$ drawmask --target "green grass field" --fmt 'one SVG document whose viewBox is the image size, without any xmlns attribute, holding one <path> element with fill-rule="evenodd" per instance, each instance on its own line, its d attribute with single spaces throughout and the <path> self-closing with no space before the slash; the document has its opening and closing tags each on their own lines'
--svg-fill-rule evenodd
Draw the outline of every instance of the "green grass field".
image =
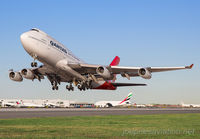
<svg viewBox="0 0 200 139">
<path fill-rule="evenodd" d="M 200 138 L 200 114 L 162 114 L 160 115 L 143 115 L 121 116 L 95 116 L 73 117 L 45 118 L 18 119 L 10 119 L 0 120 L 0 138 L 48 138 L 159 138 L 167 138 L 171 139 L 178 138 Z"/>
</svg>

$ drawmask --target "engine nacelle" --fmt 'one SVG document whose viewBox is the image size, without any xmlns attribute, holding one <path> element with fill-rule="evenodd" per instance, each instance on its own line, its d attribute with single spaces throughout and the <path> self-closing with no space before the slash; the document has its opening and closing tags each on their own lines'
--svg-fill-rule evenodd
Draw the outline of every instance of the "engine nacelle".
<svg viewBox="0 0 200 139">
<path fill-rule="evenodd" d="M 20 73 L 18 72 L 13 72 L 13 71 L 9 73 L 9 77 L 11 80 L 20 82 L 24 80 L 23 79 Z"/>
<path fill-rule="evenodd" d="M 33 80 L 35 76 L 33 72 L 29 69 L 23 69 L 22 71 L 21 69 L 21 74 L 24 78 L 28 79 Z"/>
<path fill-rule="evenodd" d="M 138 70 L 138 75 L 143 78 L 146 79 L 151 79 L 152 75 L 150 71 L 149 70 L 145 68 L 142 68 Z"/>
<path fill-rule="evenodd" d="M 113 78 L 113 77 L 110 72 L 106 67 L 101 66 L 96 69 L 97 74 L 98 74 L 104 78 L 104 79 L 108 79 L 108 80 Z"/>
</svg>

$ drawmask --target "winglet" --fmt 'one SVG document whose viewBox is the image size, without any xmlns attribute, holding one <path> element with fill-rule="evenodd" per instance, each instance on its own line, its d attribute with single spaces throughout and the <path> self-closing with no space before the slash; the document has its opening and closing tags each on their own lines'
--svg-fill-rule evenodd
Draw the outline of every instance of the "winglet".
<svg viewBox="0 0 200 139">
<path fill-rule="evenodd" d="M 9 69 L 9 72 L 13 72 L 13 69 Z"/>
<path fill-rule="evenodd" d="M 191 66 L 187 66 L 184 68 L 191 69 L 192 69 L 194 65 L 194 64 L 189 65 Z"/>
</svg>

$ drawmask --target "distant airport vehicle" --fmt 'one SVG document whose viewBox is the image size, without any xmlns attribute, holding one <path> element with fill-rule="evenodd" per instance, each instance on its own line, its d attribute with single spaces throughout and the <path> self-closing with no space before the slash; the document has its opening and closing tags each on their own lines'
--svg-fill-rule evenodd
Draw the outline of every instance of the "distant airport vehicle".
<svg viewBox="0 0 200 139">
<path fill-rule="evenodd" d="M 54 39 L 44 32 L 38 29 L 34 28 L 29 31 L 24 33 L 20 36 L 21 42 L 24 48 L 29 55 L 34 59 L 31 65 L 34 68 L 27 68 L 20 70 L 22 71 L 15 72 L 12 70 L 10 70 L 9 76 L 11 80 L 21 82 L 24 78 L 32 80 L 37 79 L 40 81 L 46 76 L 51 83 L 53 90 L 58 90 L 58 85 L 62 82 L 66 82 L 70 85 L 66 85 L 66 89 L 70 91 L 70 90 L 74 90 L 73 84 L 80 90 L 92 89 L 115 90 L 119 87 L 126 86 L 144 86 L 147 84 L 127 83 L 115 83 L 116 75 L 119 74 L 123 77 L 125 77 L 130 80 L 130 77 L 134 77 L 139 76 L 145 79 L 151 79 L 153 72 L 159 72 L 176 70 L 187 69 L 192 69 L 193 65 L 181 67 L 130 67 L 118 66 L 120 59 L 117 55 L 111 64 L 107 66 L 101 65 L 96 65 L 88 64 L 84 62 L 75 56 L 63 45 Z M 38 67 L 36 61 L 34 60 L 38 60 L 44 64 Z"/>
<path fill-rule="evenodd" d="M 130 99 L 131 99 L 133 94 L 132 93 L 131 91 L 126 98 L 124 100 L 120 101 L 99 101 L 95 103 L 95 106 L 98 107 L 112 107 L 126 105 L 130 105 Z"/>
</svg>

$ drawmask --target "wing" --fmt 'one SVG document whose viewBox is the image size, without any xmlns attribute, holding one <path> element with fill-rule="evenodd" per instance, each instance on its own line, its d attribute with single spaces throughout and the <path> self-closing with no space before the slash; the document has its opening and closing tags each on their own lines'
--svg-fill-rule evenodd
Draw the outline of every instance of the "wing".
<svg viewBox="0 0 200 139">
<path fill-rule="evenodd" d="M 30 79 L 32 80 L 37 79 L 38 79 L 40 82 L 42 78 L 43 80 L 46 75 L 50 81 L 50 79 L 53 75 L 54 76 L 58 77 L 59 76 L 55 70 L 49 66 L 45 65 L 42 65 L 39 67 L 27 69 L 23 69 L 21 72 L 21 74 L 22 74 L 24 78 Z M 31 77 L 31 78 L 28 77 L 29 72 L 30 73 L 34 75 L 32 76 Z M 61 82 L 61 79 L 60 80 Z"/>
<path fill-rule="evenodd" d="M 36 68 L 28 69 L 32 71 L 35 76 L 34 79 L 38 79 L 40 81 L 42 79 L 44 79 L 44 76 L 48 76 L 46 75 L 51 74 L 55 72 L 52 70 L 50 70 L 52 69 L 47 66 L 43 65 L 41 66 Z"/>
<path fill-rule="evenodd" d="M 112 69 L 112 73 L 119 74 L 123 74 L 127 73 L 130 77 L 131 75 L 134 76 L 138 76 L 138 70 L 142 69 L 144 67 L 126 67 L 112 66 L 111 69 Z M 144 69 L 146 69 L 150 72 L 152 73 L 155 72 L 160 72 L 169 71 L 178 70 L 187 69 L 191 69 L 193 66 L 193 64 L 189 66 L 177 67 L 148 67 Z"/>
<path fill-rule="evenodd" d="M 31 70 L 34 74 L 35 75 L 34 79 L 38 79 L 40 81 L 42 78 L 43 80 L 45 75 L 46 76 L 50 82 L 56 81 L 56 83 L 57 81 L 59 85 L 61 81 L 62 82 L 68 82 L 72 80 L 71 77 L 68 76 L 65 71 L 60 70 L 56 68 L 54 68 L 48 65 L 43 65 L 37 68 L 28 69 Z"/>
<path fill-rule="evenodd" d="M 105 67 L 113 74 L 120 74 L 124 77 L 128 76 L 131 77 L 135 76 L 139 76 L 138 71 L 141 69 L 147 69 L 150 73 L 157 72 L 171 71 L 175 70 L 190 69 L 193 67 L 193 64 L 189 66 L 175 67 L 149 67 L 145 68 L 141 67 L 130 67 L 114 66 L 103 66 L 101 67 Z M 69 66 L 78 72 L 82 74 L 97 74 L 96 69 L 102 65 L 97 65 L 85 64 L 79 63 L 81 64 L 68 64 Z"/>
</svg>

